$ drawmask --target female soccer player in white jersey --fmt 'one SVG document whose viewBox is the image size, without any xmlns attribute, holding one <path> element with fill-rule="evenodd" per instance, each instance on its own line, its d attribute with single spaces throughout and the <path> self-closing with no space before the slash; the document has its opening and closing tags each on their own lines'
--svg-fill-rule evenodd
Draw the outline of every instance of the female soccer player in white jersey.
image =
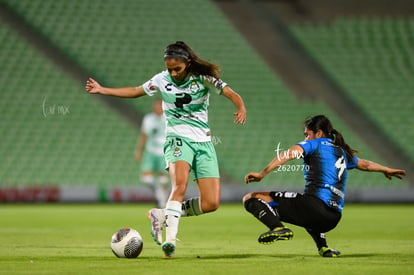
<svg viewBox="0 0 414 275">
<path fill-rule="evenodd" d="M 234 114 L 234 123 L 243 125 L 246 121 L 246 110 L 242 98 L 218 77 L 219 67 L 202 59 L 184 42 L 178 41 L 176 43 L 168 45 L 164 53 L 164 59 L 166 70 L 156 75 L 150 80 L 137 87 L 111 88 L 101 86 L 98 82 L 90 77 L 86 84 L 86 90 L 90 93 L 97 93 L 114 96 L 134 98 L 146 95 L 152 96 L 157 93 L 161 93 L 163 104 L 163 111 L 167 122 L 166 129 L 166 142 L 164 148 L 165 157 L 171 180 L 172 189 L 165 209 L 151 209 L 148 214 L 151 221 L 152 234 L 156 243 L 162 245 L 162 249 L 166 258 L 172 257 L 175 252 L 179 220 L 181 216 L 195 216 L 214 211 L 219 207 L 220 199 L 220 185 L 218 164 L 214 147 L 211 141 L 211 135 L 208 123 L 208 112 L 209 96 L 211 92 L 222 95 L 231 101 L 236 107 Z M 184 202 L 189 174 L 192 169 L 199 189 L 199 197 L 189 199 Z M 165 228 L 166 239 L 163 244 L 163 232 Z"/>
</svg>

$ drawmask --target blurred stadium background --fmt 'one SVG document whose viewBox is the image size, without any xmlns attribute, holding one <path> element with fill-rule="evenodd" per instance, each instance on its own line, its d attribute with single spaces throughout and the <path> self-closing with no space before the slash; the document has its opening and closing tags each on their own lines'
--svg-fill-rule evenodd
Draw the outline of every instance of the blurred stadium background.
<svg viewBox="0 0 414 275">
<path fill-rule="evenodd" d="M 0 130 L 2 134 L 0 145 L 0 202 L 41 202 L 152 201 L 152 193 L 139 182 L 139 166 L 133 155 L 142 116 L 150 111 L 153 97 L 125 100 L 86 94 L 84 90 L 85 80 L 91 75 L 108 86 L 138 86 L 163 69 L 162 52 L 167 44 L 180 40 L 186 41 L 203 57 L 221 65 L 223 79 L 244 98 L 248 112 L 248 122 L 245 126 L 233 125 L 233 106 L 221 97 L 212 95 L 210 103 L 210 121 L 219 159 L 223 185 L 223 201 L 238 201 L 248 190 L 302 190 L 304 183 L 302 171 L 278 172 L 269 176 L 263 184 L 244 186 L 243 177 L 247 172 L 261 169 L 274 155 L 278 145 L 286 149 L 303 138 L 302 122 L 308 116 L 322 113 L 328 115 L 350 144 L 361 152 L 358 156 L 408 170 L 407 179 L 389 181 L 382 175 L 351 171 L 348 182 L 347 197 L 348 202 L 414 202 L 414 145 L 414 2 L 398 0 L 389 1 L 323 0 L 305 1 L 225 0 L 0 0 Z M 189 197 L 196 191 L 195 183 L 190 183 Z"/>
</svg>

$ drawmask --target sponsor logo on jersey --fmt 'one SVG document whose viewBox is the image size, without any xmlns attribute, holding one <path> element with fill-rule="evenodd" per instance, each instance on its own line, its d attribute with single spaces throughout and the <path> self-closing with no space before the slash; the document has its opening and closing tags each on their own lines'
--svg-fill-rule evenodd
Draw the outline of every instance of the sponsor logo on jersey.
<svg viewBox="0 0 414 275">
<path fill-rule="evenodd" d="M 180 148 L 176 147 L 174 150 L 173 156 L 174 155 L 176 157 L 178 157 L 182 155 L 182 150 L 181 152 Z"/>
<path fill-rule="evenodd" d="M 200 88 L 200 87 L 196 81 L 194 79 L 193 82 L 192 80 L 189 88 L 191 92 L 197 92 Z"/>
</svg>

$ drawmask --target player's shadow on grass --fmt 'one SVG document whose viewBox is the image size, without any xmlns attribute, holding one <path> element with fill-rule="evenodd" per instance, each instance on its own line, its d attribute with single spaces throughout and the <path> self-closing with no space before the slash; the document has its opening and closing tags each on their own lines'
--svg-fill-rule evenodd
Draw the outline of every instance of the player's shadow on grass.
<svg viewBox="0 0 414 275">
<path fill-rule="evenodd" d="M 265 258 L 269 257 L 274 258 L 296 258 L 306 256 L 302 254 L 276 254 L 272 255 L 266 254 L 218 254 L 216 255 L 203 255 L 195 256 L 196 259 L 201 259 L 199 260 L 208 259 L 237 259 L 258 258 Z"/>
<path fill-rule="evenodd" d="M 381 254 L 367 253 L 363 254 L 361 253 L 359 254 L 356 253 L 352 254 L 344 254 L 339 257 L 344 258 L 366 258 L 373 257 L 384 256 Z"/>
<path fill-rule="evenodd" d="M 252 258 L 257 257 L 255 258 L 262 256 L 259 254 L 218 254 L 216 255 L 199 255 L 194 257 L 194 258 L 202 260 L 205 259 L 227 259 L 225 258 L 232 259 L 239 259 Z"/>
<path fill-rule="evenodd" d="M 210 259 L 208 260 L 215 259 L 239 259 L 267 257 L 274 258 L 283 258 L 287 259 L 294 258 L 309 257 L 322 258 L 317 254 L 315 253 L 314 255 L 296 254 L 277 254 L 271 255 L 265 254 L 267 255 L 259 254 L 229 254 L 207 255 L 203 255 L 195 256 L 194 258 L 202 260 L 205 259 Z M 365 258 L 376 257 L 380 256 L 380 254 L 368 253 L 364 254 L 345 254 L 340 256 L 339 259 L 342 258 Z"/>
</svg>

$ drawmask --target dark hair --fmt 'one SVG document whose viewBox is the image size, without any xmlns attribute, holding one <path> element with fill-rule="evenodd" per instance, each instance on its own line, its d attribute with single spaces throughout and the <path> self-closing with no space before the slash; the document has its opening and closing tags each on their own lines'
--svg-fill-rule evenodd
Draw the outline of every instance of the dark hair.
<svg viewBox="0 0 414 275">
<path fill-rule="evenodd" d="M 322 115 L 316 115 L 305 120 L 304 125 L 307 129 L 311 130 L 316 133 L 320 129 L 325 135 L 325 137 L 332 139 L 334 144 L 340 147 L 344 150 L 346 154 L 348 159 L 352 159 L 354 154 L 359 151 L 353 149 L 345 142 L 344 138 L 340 132 L 334 129 L 330 121 L 326 116 Z"/>
<path fill-rule="evenodd" d="M 174 43 L 167 46 L 164 52 L 164 59 L 171 58 L 180 59 L 189 64 L 188 69 L 191 73 L 197 76 L 202 75 L 206 75 L 214 77 L 219 78 L 220 67 L 217 65 L 209 62 L 202 59 L 185 43 L 181 41 L 178 41 Z"/>
</svg>

